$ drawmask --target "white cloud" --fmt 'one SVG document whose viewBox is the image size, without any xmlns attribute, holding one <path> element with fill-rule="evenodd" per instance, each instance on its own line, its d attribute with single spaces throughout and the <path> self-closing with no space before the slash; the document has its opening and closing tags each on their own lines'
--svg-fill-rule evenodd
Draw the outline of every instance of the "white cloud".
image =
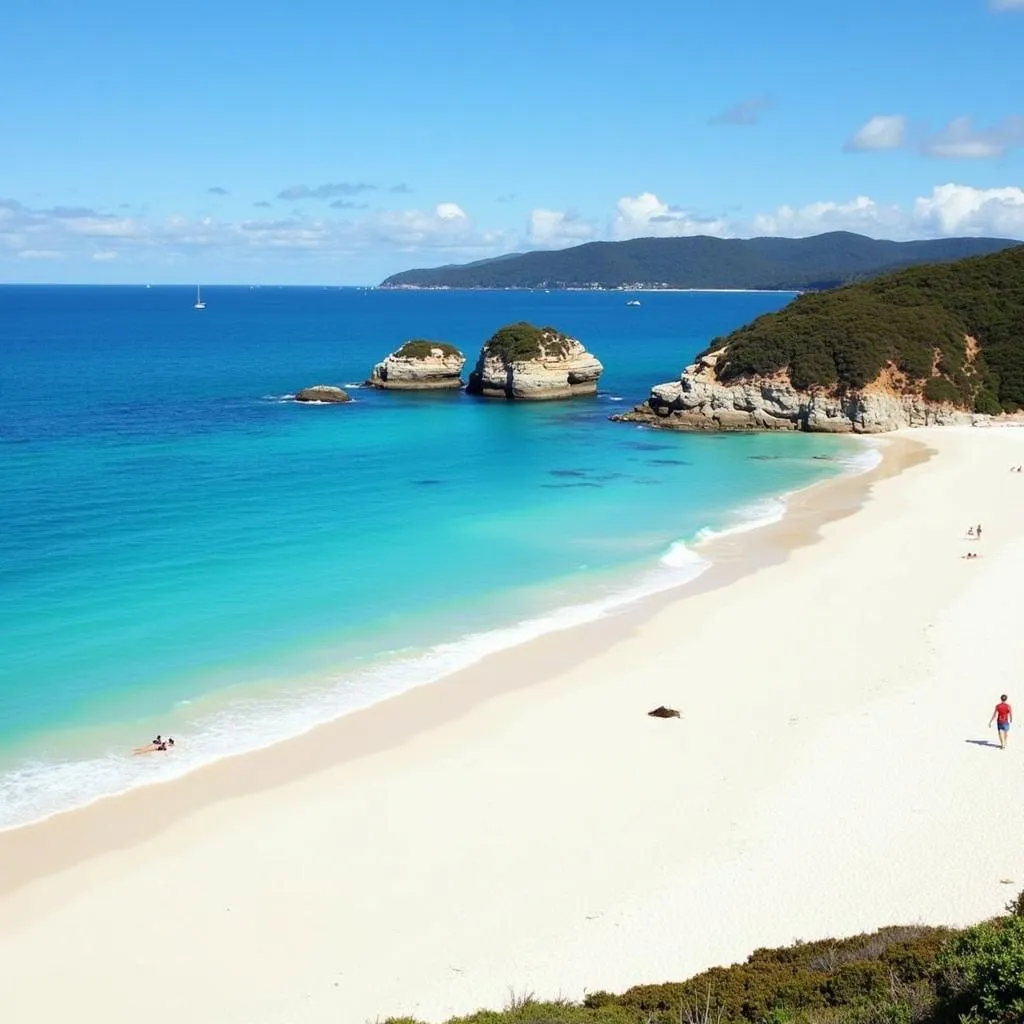
<svg viewBox="0 0 1024 1024">
<path fill-rule="evenodd" d="M 899 239 L 975 235 L 1015 238 L 1024 238 L 1024 189 L 1014 186 L 986 189 L 950 183 L 935 187 L 929 195 L 916 198 L 909 207 L 878 203 L 864 196 L 845 202 L 818 202 L 799 208 L 784 206 L 769 214 L 756 215 L 750 226 L 754 234 L 801 236 L 836 230 L 854 231 L 876 237 Z"/>
<path fill-rule="evenodd" d="M 1003 156 L 1009 149 L 1024 145 L 1024 117 L 1012 116 L 1004 119 L 990 129 L 976 129 L 970 116 L 955 119 L 939 132 L 922 140 L 921 150 L 925 155 L 942 158 L 987 159 Z"/>
<path fill-rule="evenodd" d="M 471 256 L 486 255 L 513 247 L 516 240 L 509 232 L 478 230 L 465 210 L 455 202 L 441 202 L 431 212 L 415 209 L 378 211 L 354 220 L 293 215 L 277 220 L 222 221 L 211 217 L 193 218 L 177 215 L 163 219 L 117 216 L 85 208 L 32 209 L 14 200 L 0 200 L 0 248 L 18 252 L 76 252 L 83 257 L 96 260 L 113 259 L 104 253 L 123 255 L 126 251 L 159 250 L 164 257 L 171 252 L 211 250 L 244 255 L 286 250 L 329 257 L 382 247 L 414 251 L 440 251 Z M 88 245 L 98 239 L 118 241 L 118 248 Z"/>
<path fill-rule="evenodd" d="M 617 212 L 610 225 L 610 234 L 613 239 L 623 239 L 639 237 L 667 237 L 690 236 L 703 234 L 728 236 L 733 233 L 728 223 L 722 218 L 707 218 L 699 217 L 677 207 L 669 206 L 652 193 L 646 192 L 633 196 L 625 196 L 619 199 L 616 205 Z"/>
<path fill-rule="evenodd" d="M 592 222 L 582 219 L 575 213 L 536 208 L 530 214 L 527 231 L 527 240 L 530 245 L 540 248 L 560 248 L 592 240 L 597 234 L 596 226 Z"/>
<path fill-rule="evenodd" d="M 888 150 L 900 148 L 905 142 L 908 118 L 904 115 L 877 115 L 870 118 L 851 138 L 843 148 L 849 152 Z"/>
<path fill-rule="evenodd" d="M 866 196 L 858 196 L 851 200 L 841 202 L 819 201 L 800 207 L 784 205 L 769 213 L 755 215 L 750 224 L 751 233 L 755 235 L 778 235 L 798 237 L 835 230 L 845 230 L 869 234 L 890 232 L 900 229 L 904 217 L 898 207 L 881 205 Z"/>
<path fill-rule="evenodd" d="M 439 219 L 446 222 L 459 221 L 468 221 L 467 215 L 458 204 L 451 202 L 445 202 L 437 205 L 435 213 Z"/>
<path fill-rule="evenodd" d="M 991 235 L 1024 239 L 1024 189 L 1014 186 L 999 188 L 981 189 L 953 184 L 946 184 L 933 189 L 931 196 L 915 199 L 911 218 L 918 230 L 934 235 Z"/>
<path fill-rule="evenodd" d="M 338 212 L 315 217 L 292 213 L 278 219 L 221 220 L 216 218 L 121 216 L 85 208 L 32 208 L 13 200 L 0 200 L 0 259 L 34 261 L 74 259 L 87 263 L 117 260 L 127 265 L 145 261 L 158 266 L 188 262 L 203 254 L 227 261 L 323 260 L 326 264 L 354 255 L 390 253 L 393 262 L 408 266 L 473 259 L 529 248 L 558 248 L 598 239 L 708 235 L 726 238 L 758 235 L 803 236 L 836 230 L 850 230 L 876 237 L 903 239 L 960 235 L 987 235 L 1024 239 L 1024 188 L 1016 185 L 985 189 L 948 182 L 901 205 L 883 202 L 866 195 L 781 206 L 742 217 L 737 213 L 703 217 L 666 201 L 650 191 L 620 197 L 606 225 L 570 212 L 536 207 L 522 232 L 482 228 L 459 203 L 445 201 L 432 208 Z"/>
</svg>

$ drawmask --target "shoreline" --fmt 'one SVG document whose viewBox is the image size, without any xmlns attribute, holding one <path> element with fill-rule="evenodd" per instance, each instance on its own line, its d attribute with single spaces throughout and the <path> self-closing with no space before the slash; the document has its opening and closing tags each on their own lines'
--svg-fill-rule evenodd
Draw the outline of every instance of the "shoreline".
<svg viewBox="0 0 1024 1024">
<path fill-rule="evenodd" d="M 0 955 L 9 969 L 0 980 L 0 1000 L 28 1023 L 100 1005 L 109 1024 L 132 1020 L 142 1004 L 155 1024 L 170 1024 L 198 1005 L 223 1024 L 319 1024 L 409 1015 L 432 1022 L 502 1003 L 511 988 L 545 998 L 689 977 L 708 966 L 744 959 L 757 947 L 857 933 L 896 923 L 965 924 L 998 912 L 1024 879 L 1024 809 L 1016 795 L 1024 747 L 999 751 L 984 726 L 1000 691 L 1012 694 L 1024 646 L 1015 609 L 1024 556 L 1024 482 L 1006 468 L 1024 461 L 1020 431 L 947 427 L 909 431 L 887 441 L 884 462 L 873 472 L 819 484 L 793 496 L 781 522 L 717 539 L 716 564 L 689 588 L 656 596 L 622 613 L 503 652 L 461 673 L 268 749 L 0 836 Z M 660 703 L 680 709 L 682 718 L 659 722 L 645 713 Z M 119 999 L 109 1002 L 110 973 L 118 975 Z M 966 528 L 981 521 L 985 539 L 968 538 Z"/>
<path fill-rule="evenodd" d="M 0 896 L 39 876 L 130 843 L 146 841 L 169 823 L 209 803 L 233 799 L 286 784 L 344 762 L 375 754 L 407 741 L 415 731 L 405 727 L 410 720 L 427 719 L 430 729 L 512 689 L 526 689 L 568 666 L 560 661 L 549 662 L 543 679 L 531 679 L 521 669 L 535 658 L 549 658 L 548 646 L 559 646 L 565 634 L 577 634 L 590 652 L 612 643 L 669 605 L 730 584 L 742 576 L 784 560 L 793 548 L 815 542 L 819 526 L 857 511 L 869 497 L 872 484 L 928 459 L 928 448 L 906 438 L 888 437 L 874 448 L 882 455 L 880 462 L 866 471 L 848 472 L 775 497 L 786 504 L 782 519 L 735 531 L 725 530 L 688 547 L 710 564 L 696 578 L 627 600 L 608 612 L 578 624 L 560 628 L 495 651 L 440 678 L 397 693 L 261 747 L 226 755 L 175 776 L 146 782 L 34 820 L 0 829 L 0 862 L 16 863 L 37 841 L 47 852 L 42 858 L 30 856 L 20 863 L 32 864 L 31 876 L 6 871 L 0 878 Z M 168 800 L 172 814 L 151 820 L 143 805 L 153 794 L 177 787 L 195 792 L 175 794 Z M 517 682 L 512 687 L 488 685 L 488 678 L 506 678 L 511 673 Z M 328 752 L 328 744 L 339 745 L 348 752 L 340 758 Z M 120 823 L 122 828 L 88 820 L 94 815 Z M 95 832 L 110 842 L 97 843 L 89 834 Z M 506 659 L 508 665 L 492 667 L 493 662 Z M 376 737 L 367 743 L 362 729 Z M 250 763 L 250 759 L 267 759 L 265 764 Z"/>
<path fill-rule="evenodd" d="M 184 741 L 172 760 L 135 764 L 125 755 L 109 750 L 63 766 L 69 770 L 56 779 L 59 793 L 74 769 L 91 770 L 108 758 L 115 760 L 109 771 L 120 771 L 124 778 L 119 786 L 83 795 L 76 800 L 12 822 L 13 812 L 7 807 L 0 828 L 0 836 L 142 790 L 171 784 L 223 761 L 265 752 L 278 744 L 301 738 L 322 727 L 425 686 L 433 686 L 453 675 L 472 669 L 487 659 L 545 636 L 579 628 L 589 623 L 609 620 L 659 595 L 684 595 L 719 557 L 714 546 L 736 534 L 750 535 L 777 523 L 771 515 L 761 518 L 762 509 L 780 504 L 784 516 L 790 499 L 820 485 L 826 486 L 872 472 L 881 460 L 884 446 L 866 438 L 825 457 L 841 469 L 834 475 L 789 490 L 770 492 L 720 512 L 721 524 L 701 528 L 690 538 L 674 540 L 647 564 L 614 569 L 562 604 L 553 604 L 527 613 L 523 618 L 493 624 L 421 648 L 406 656 L 352 671 L 371 689 L 348 692 L 311 689 L 305 700 L 286 707 L 289 723 L 265 736 L 245 732 L 246 721 L 233 749 L 210 751 L 202 743 L 206 729 L 225 730 L 214 718 L 203 719 L 196 737 L 180 722 L 162 730 Z M 376 689 L 380 674 L 395 676 L 383 689 Z"/>
</svg>

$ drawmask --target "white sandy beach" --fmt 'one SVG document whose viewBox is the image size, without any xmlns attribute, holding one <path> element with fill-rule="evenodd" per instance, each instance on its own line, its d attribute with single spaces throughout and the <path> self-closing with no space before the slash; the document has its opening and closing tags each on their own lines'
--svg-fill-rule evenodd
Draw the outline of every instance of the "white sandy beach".
<svg viewBox="0 0 1024 1024">
<path fill-rule="evenodd" d="M 756 947 L 854 932 L 892 923 L 965 923 L 997 913 L 1024 885 L 1024 735 L 1000 753 L 986 721 L 1001 691 L 1024 710 L 1021 582 L 1024 578 L 1024 476 L 1007 470 L 1024 460 L 1024 428 L 945 428 L 908 432 L 871 478 L 820 486 L 795 498 L 784 522 L 719 544 L 720 565 L 696 588 L 493 657 L 448 681 L 403 696 L 287 743 L 0 836 L 0 1008 L 12 1024 L 56 1021 L 251 1024 L 351 1024 L 406 1013 L 431 1021 L 505 1001 L 509 988 L 549 996 L 683 978 L 709 965 L 742 959 Z M 739 571 L 739 557 L 770 563 L 722 586 L 710 585 Z M 652 720 L 645 713 L 660 703 L 681 709 L 680 720 Z M 966 527 L 981 522 L 981 542 L 966 539 Z M 894 476 L 899 458 L 915 463 Z"/>
</svg>

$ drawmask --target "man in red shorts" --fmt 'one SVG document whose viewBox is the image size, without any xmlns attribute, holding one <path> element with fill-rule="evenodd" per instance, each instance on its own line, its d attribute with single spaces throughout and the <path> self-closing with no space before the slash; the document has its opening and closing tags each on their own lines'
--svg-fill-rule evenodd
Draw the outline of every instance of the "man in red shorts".
<svg viewBox="0 0 1024 1024">
<path fill-rule="evenodd" d="M 1003 693 L 1000 697 L 1000 702 L 996 705 L 989 723 L 990 728 L 994 721 L 996 725 L 1001 749 L 1005 749 L 1012 720 L 1012 708 L 1007 702 L 1007 695 Z"/>
</svg>

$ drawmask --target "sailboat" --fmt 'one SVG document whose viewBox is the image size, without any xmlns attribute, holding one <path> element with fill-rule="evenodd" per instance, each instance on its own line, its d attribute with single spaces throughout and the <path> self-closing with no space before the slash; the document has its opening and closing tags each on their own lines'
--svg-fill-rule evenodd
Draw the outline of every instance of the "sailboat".
<svg viewBox="0 0 1024 1024">
<path fill-rule="evenodd" d="M 200 286 L 197 285 L 197 291 L 196 300 L 194 304 L 194 309 L 201 310 L 206 308 L 206 303 L 202 300 L 201 295 L 201 291 Z"/>
</svg>

